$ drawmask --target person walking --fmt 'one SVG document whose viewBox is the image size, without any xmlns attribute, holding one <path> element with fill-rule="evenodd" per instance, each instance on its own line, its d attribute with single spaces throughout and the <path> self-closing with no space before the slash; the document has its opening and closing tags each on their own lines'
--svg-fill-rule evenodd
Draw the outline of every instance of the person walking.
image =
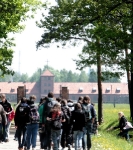
<svg viewBox="0 0 133 150">
<path fill-rule="evenodd" d="M 62 122 L 65 122 L 65 119 L 63 113 L 62 114 L 60 104 L 56 103 L 51 110 L 51 111 L 48 116 L 47 119 L 51 124 L 51 135 L 53 143 L 53 150 L 58 150 L 59 148 L 59 144 L 60 134 L 61 130 Z"/>
<path fill-rule="evenodd" d="M 95 116 L 95 111 L 93 105 L 91 105 L 91 100 L 89 96 L 87 95 L 88 96 L 84 96 L 83 100 L 82 109 L 84 111 L 85 115 L 85 120 L 86 124 L 85 122 L 85 127 L 83 131 L 83 150 L 85 150 L 87 147 L 87 150 L 90 150 L 92 145 L 91 142 L 92 126 L 94 122 Z M 86 140 L 86 136 L 87 134 L 87 138 Z"/>
<path fill-rule="evenodd" d="M 2 134 L 3 136 L 2 132 L 3 128 L 3 124 L 2 124 L 3 122 L 6 126 L 7 122 L 6 114 L 2 105 L 0 105 L 0 143 L 2 143 Z"/>
<path fill-rule="evenodd" d="M 51 134 L 51 124 L 47 119 L 47 117 L 53 107 L 56 103 L 58 103 L 55 99 L 54 101 L 54 96 L 53 92 L 49 92 L 45 103 L 42 105 L 42 112 L 41 110 L 40 114 L 42 117 L 42 121 L 41 119 L 42 125 L 42 127 L 45 127 L 45 132 L 46 130 L 44 140 L 44 145 L 45 149 L 51 150 L 51 141 L 52 143 Z"/>
<path fill-rule="evenodd" d="M 71 116 L 71 112 L 68 106 L 67 105 L 67 100 L 63 99 L 61 102 L 61 109 L 64 115 L 66 121 L 62 123 L 62 130 L 61 141 L 61 145 L 63 149 L 66 147 L 68 147 L 69 150 L 71 150 L 72 146 L 72 126 L 70 122 Z"/>
<path fill-rule="evenodd" d="M 74 136 L 75 146 L 75 150 L 81 150 L 82 148 L 82 143 L 83 133 L 83 129 L 85 126 L 85 114 L 82 109 L 82 107 L 80 103 L 76 103 L 75 106 L 75 108 L 73 112 L 72 111 L 71 123 L 73 127 L 73 131 L 74 135 L 72 136 Z"/>
<path fill-rule="evenodd" d="M 11 123 L 11 121 L 9 119 L 9 115 L 12 111 L 13 110 L 11 105 L 9 101 L 6 99 L 6 95 L 5 94 L 1 94 L 0 98 L 1 96 L 1 98 L 2 103 L 1 101 L 0 103 L 3 107 L 6 114 L 7 122 L 7 124 L 4 123 L 2 124 L 3 128 L 3 140 L 4 142 L 8 142 L 9 140 L 9 131 Z"/>
<path fill-rule="evenodd" d="M 23 150 L 23 149 L 26 144 L 26 135 L 27 127 L 27 123 L 29 119 L 29 107 L 27 103 L 26 102 L 26 98 L 23 97 L 21 100 L 21 102 L 16 109 L 15 116 L 14 120 L 16 129 L 17 131 L 18 144 L 18 148 L 19 150 Z"/>
<path fill-rule="evenodd" d="M 36 146 L 37 134 L 39 126 L 39 121 L 40 119 L 37 106 L 35 104 L 36 97 L 34 94 L 32 97 L 31 95 L 30 101 L 28 103 L 30 108 L 29 111 L 29 115 L 28 113 L 29 119 L 27 125 L 27 133 L 26 140 L 27 150 L 30 150 L 31 145 L 32 146 L 32 150 L 35 150 Z"/>
</svg>

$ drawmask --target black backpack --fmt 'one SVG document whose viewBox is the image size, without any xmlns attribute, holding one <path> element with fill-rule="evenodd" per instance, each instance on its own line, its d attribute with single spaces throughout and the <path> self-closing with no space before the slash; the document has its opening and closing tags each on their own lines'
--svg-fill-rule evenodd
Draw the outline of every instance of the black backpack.
<svg viewBox="0 0 133 150">
<path fill-rule="evenodd" d="M 36 106 L 30 106 L 30 111 L 29 116 L 31 124 L 32 123 L 39 123 L 40 118 L 39 113 Z"/>
<path fill-rule="evenodd" d="M 53 120 L 51 122 L 51 128 L 55 130 L 60 130 L 62 126 L 61 120 L 62 116 L 60 116 L 62 115 L 58 116 Z"/>
<path fill-rule="evenodd" d="M 42 118 L 42 122 L 44 122 L 44 118 L 46 119 L 54 105 L 56 104 L 56 101 L 52 100 L 50 100 L 52 101 L 48 100 L 42 105 L 44 105 L 43 110 L 43 115 L 44 117 Z"/>
<path fill-rule="evenodd" d="M 67 124 L 70 124 L 71 115 L 71 111 L 70 110 L 67 106 L 63 106 L 61 109 L 65 118 L 66 121 L 63 123 Z"/>
</svg>

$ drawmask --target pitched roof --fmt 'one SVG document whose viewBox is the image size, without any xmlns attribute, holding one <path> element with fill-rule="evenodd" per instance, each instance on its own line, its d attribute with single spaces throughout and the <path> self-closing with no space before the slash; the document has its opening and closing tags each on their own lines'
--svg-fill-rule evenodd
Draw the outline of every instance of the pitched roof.
<svg viewBox="0 0 133 150">
<path fill-rule="evenodd" d="M 40 76 L 55 76 L 48 70 L 47 70 Z"/>
<path fill-rule="evenodd" d="M 29 90 L 25 93 L 30 94 L 39 94 L 39 88 L 40 90 L 39 83 L 37 82 L 32 82 L 34 83 L 28 82 L 25 83 L 21 82 L 10 82 L 12 83 L 4 82 L 0 82 L 0 93 L 11 94 L 16 94 L 17 92 L 18 85 L 19 86 L 24 86 L 25 85 L 27 90 Z"/>
<path fill-rule="evenodd" d="M 54 83 L 54 93 L 57 94 L 58 94 L 61 88 L 61 86 L 64 87 L 68 87 L 69 91 L 69 94 L 98 94 L 98 89 L 97 85 L 98 87 L 97 83 L 72 83 L 64 82 L 62 83 Z M 127 83 L 102 83 L 102 93 L 105 94 L 128 94 L 128 88 Z M 81 89 L 83 90 L 80 90 Z"/>
</svg>

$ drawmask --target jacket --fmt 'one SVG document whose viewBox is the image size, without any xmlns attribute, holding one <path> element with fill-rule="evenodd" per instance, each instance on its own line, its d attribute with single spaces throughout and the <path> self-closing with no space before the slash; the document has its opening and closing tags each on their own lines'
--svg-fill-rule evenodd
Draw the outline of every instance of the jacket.
<svg viewBox="0 0 133 150">
<path fill-rule="evenodd" d="M 123 116 L 122 116 L 119 121 L 119 125 L 113 128 L 115 129 L 120 128 L 120 130 L 124 130 L 123 129 L 126 125 L 127 119 Z"/>
<path fill-rule="evenodd" d="M 78 130 L 82 131 L 83 129 L 84 126 L 85 128 L 85 115 L 83 111 L 81 110 L 75 110 L 77 111 L 73 111 L 72 114 L 71 119 L 71 123 L 73 126 L 73 131 L 78 131 Z"/>
<path fill-rule="evenodd" d="M 39 108 L 42 110 L 39 110 L 39 115 L 40 113 L 41 118 L 40 122 L 44 124 L 47 122 L 46 119 L 51 110 L 52 107 L 53 109 L 53 106 L 58 102 L 56 101 L 52 98 L 48 98 L 48 100 L 46 100 L 46 102 Z"/>
<path fill-rule="evenodd" d="M 6 115 L 4 109 L 2 105 L 0 105 L 0 123 L 3 123 L 7 124 L 7 120 Z"/>
<path fill-rule="evenodd" d="M 29 110 L 30 112 L 28 104 L 24 103 L 21 103 L 16 109 L 14 120 L 15 124 L 15 126 L 23 126 L 21 127 L 26 126 L 27 122 L 29 122 Z M 21 113 L 21 111 L 24 111 L 24 113 Z"/>
<path fill-rule="evenodd" d="M 7 100 L 4 101 L 6 102 L 0 102 L 0 103 L 3 107 L 5 111 L 5 112 L 10 113 L 12 112 L 12 107 L 9 101 Z M 5 116 L 8 118 L 8 115 Z"/>
</svg>

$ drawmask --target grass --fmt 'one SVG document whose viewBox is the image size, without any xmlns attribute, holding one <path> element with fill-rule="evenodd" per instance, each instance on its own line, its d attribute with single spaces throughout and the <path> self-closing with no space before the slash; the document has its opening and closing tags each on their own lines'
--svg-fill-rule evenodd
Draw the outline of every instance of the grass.
<svg viewBox="0 0 133 150">
<path fill-rule="evenodd" d="M 104 121 L 99 127 L 99 132 L 100 136 L 93 136 L 92 138 L 93 150 L 126 150 L 132 150 L 133 148 L 133 138 L 129 144 L 125 139 L 119 138 L 118 138 L 115 136 L 119 133 L 119 129 L 117 130 L 107 131 L 107 130 L 109 127 L 118 125 L 118 112 L 123 111 L 125 115 L 128 120 L 130 121 L 129 116 L 130 112 L 129 105 L 127 104 L 116 104 L 116 107 L 114 108 L 113 104 L 103 104 L 103 111 L 104 117 L 103 115 Z M 133 134 L 133 131 L 130 131 L 129 134 Z"/>
</svg>

